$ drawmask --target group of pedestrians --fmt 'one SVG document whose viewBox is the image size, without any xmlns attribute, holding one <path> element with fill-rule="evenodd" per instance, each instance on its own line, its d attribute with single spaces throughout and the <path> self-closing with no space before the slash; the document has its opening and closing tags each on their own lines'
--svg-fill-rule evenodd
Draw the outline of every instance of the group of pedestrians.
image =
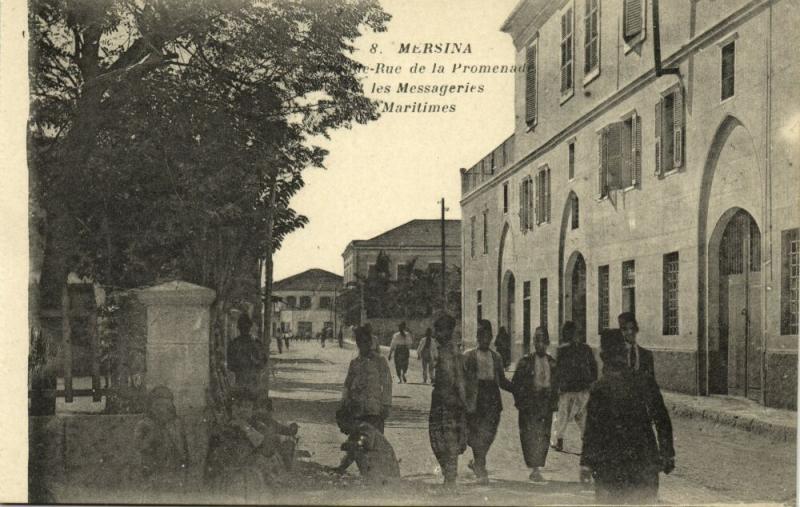
<svg viewBox="0 0 800 507">
<path fill-rule="evenodd" d="M 459 457 L 470 447 L 473 455 L 469 465 L 480 483 L 488 485 L 487 456 L 496 437 L 503 409 L 501 389 L 512 393 L 517 412 L 520 441 L 525 464 L 530 470 L 529 479 L 535 483 L 545 483 L 540 469 L 546 465 L 549 449 L 563 450 L 565 430 L 570 421 L 574 421 L 582 434 L 582 449 L 578 477 L 583 481 L 594 481 L 598 502 L 655 503 L 660 472 L 670 473 L 675 466 L 671 422 L 655 379 L 652 353 L 635 343 L 639 327 L 633 314 L 625 312 L 618 317 L 620 328 L 601 332 L 600 355 L 603 366 L 600 379 L 594 354 L 588 345 L 576 339 L 575 326 L 569 321 L 561 328 L 562 341 L 554 358 L 547 351 L 551 341 L 546 328 L 538 327 L 533 336 L 533 349 L 518 360 L 511 380 L 506 375 L 511 346 L 502 329 L 492 350 L 492 325 L 487 319 L 478 321 L 477 348 L 462 353 L 452 339 L 456 321 L 449 315 L 438 316 L 417 347 L 426 381 L 429 372 L 433 383 L 429 416 L 429 441 L 448 487 L 456 484 Z M 349 450 L 339 469 L 360 458 L 362 473 L 374 475 L 380 469 L 384 481 L 399 474 L 395 467 L 386 465 L 394 460 L 394 452 L 382 432 L 391 408 L 392 380 L 388 361 L 380 355 L 368 327 L 355 330 L 360 355 L 351 362 L 337 419 L 342 430 L 351 435 Z M 394 357 L 398 383 L 405 382 L 412 339 L 404 324 L 392 338 L 389 357 Z M 370 458 L 381 465 L 369 465 Z"/>
</svg>

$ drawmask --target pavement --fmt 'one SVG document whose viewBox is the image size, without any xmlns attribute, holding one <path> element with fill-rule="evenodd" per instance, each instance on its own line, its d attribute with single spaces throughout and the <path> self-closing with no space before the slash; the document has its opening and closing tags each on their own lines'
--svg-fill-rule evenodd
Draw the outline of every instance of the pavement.
<svg viewBox="0 0 800 507">
<path fill-rule="evenodd" d="M 359 484 L 355 467 L 343 481 L 323 476 L 315 487 L 279 493 L 269 499 L 270 503 L 290 503 L 425 505 L 528 505 L 532 504 L 569 505 L 591 504 L 594 500 L 593 491 L 577 481 L 580 439 L 575 425 L 569 425 L 565 440 L 565 452 L 550 452 L 542 474 L 548 482 L 542 485 L 529 483 L 521 454 L 515 410 L 510 395 L 503 393 L 504 410 L 497 438 L 487 461 L 492 482 L 487 486 L 479 485 L 467 465 L 472 453 L 468 450 L 459 460 L 459 488 L 446 492 L 441 486 L 441 473 L 429 446 L 427 422 L 431 386 L 417 382 L 422 379 L 418 361 L 412 359 L 407 384 L 394 384 L 392 413 L 387 421 L 386 434 L 400 461 L 403 484 L 392 489 L 374 490 Z M 754 407 L 743 400 L 715 397 L 701 398 L 665 392 L 665 400 L 673 416 L 677 469 L 669 476 L 661 475 L 660 501 L 667 504 L 764 503 L 791 505 L 796 504 L 796 445 L 787 445 L 789 433 L 797 432 L 794 412 Z M 356 353 L 350 344 L 342 350 L 333 343 L 323 350 L 317 342 L 293 344 L 288 352 L 274 356 L 276 367 L 271 392 L 278 418 L 300 423 L 300 448 L 307 452 L 305 462 L 318 468 L 337 465 L 341 456 L 339 445 L 345 440 L 333 421 L 348 363 Z"/>
</svg>

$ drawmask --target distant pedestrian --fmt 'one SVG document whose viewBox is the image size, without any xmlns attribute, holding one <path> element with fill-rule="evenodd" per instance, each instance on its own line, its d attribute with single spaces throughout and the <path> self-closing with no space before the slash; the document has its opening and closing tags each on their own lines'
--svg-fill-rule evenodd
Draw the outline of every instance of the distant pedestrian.
<svg viewBox="0 0 800 507">
<path fill-rule="evenodd" d="M 237 323 L 240 334 L 228 345 L 227 356 L 228 367 L 235 375 L 235 385 L 250 389 L 254 393 L 258 393 L 260 384 L 260 376 L 267 363 L 267 359 L 263 344 L 257 339 L 251 336 L 252 321 L 246 313 L 241 313 Z"/>
<path fill-rule="evenodd" d="M 465 452 L 467 443 L 466 410 L 466 400 L 463 358 L 452 338 L 455 321 L 450 315 L 442 314 L 434 322 L 434 337 L 437 343 L 438 357 L 435 366 L 435 372 L 429 417 L 429 436 L 432 450 L 441 468 L 446 486 L 451 486 L 455 484 L 457 473 L 458 457 Z"/>
<path fill-rule="evenodd" d="M 471 467 L 481 483 L 488 483 L 489 479 L 486 467 L 487 454 L 496 436 L 502 409 L 500 388 L 513 392 L 513 385 L 505 376 L 502 359 L 498 353 L 488 348 L 493 338 L 491 324 L 487 319 L 479 320 L 477 337 L 478 347 L 464 353 L 468 436 L 468 444 L 473 450 L 473 460 Z"/>
<path fill-rule="evenodd" d="M 628 351 L 622 333 L 616 328 L 601 333 L 601 358 L 603 362 L 603 375 L 591 388 L 587 409 L 587 418 L 581 460 L 581 478 L 591 474 L 595 479 L 596 499 L 598 503 L 631 504 L 655 504 L 657 499 L 660 472 L 669 473 L 674 469 L 674 453 L 671 421 L 655 379 L 647 373 L 632 370 L 627 364 Z"/>
<path fill-rule="evenodd" d="M 653 355 L 651 351 L 642 347 L 637 344 L 637 337 L 639 330 L 639 325 L 633 312 L 623 312 L 618 317 L 618 324 L 626 343 L 627 350 L 626 355 L 626 360 L 629 367 L 633 370 L 648 374 L 655 378 L 654 362 Z"/>
<path fill-rule="evenodd" d="M 291 333 L 288 331 L 286 331 L 283 336 L 284 336 L 284 342 L 286 350 L 288 351 L 290 347 L 290 343 Z"/>
<path fill-rule="evenodd" d="M 343 348 L 344 346 L 344 339 L 343 330 L 341 327 L 338 332 L 337 339 L 339 348 Z"/>
<path fill-rule="evenodd" d="M 322 332 L 320 337 L 321 345 L 322 348 L 325 348 L 326 340 L 328 336 L 328 328 L 324 328 Z"/>
<path fill-rule="evenodd" d="M 356 342 L 359 352 L 358 356 L 351 360 L 344 385 L 341 406 L 342 411 L 355 420 L 367 422 L 383 433 L 384 423 L 390 412 L 392 399 L 392 381 L 387 360 L 372 349 L 372 339 L 367 330 L 362 327 L 356 331 Z"/>
<path fill-rule="evenodd" d="M 550 341 L 545 327 L 538 327 L 534 334 L 534 353 L 523 356 L 518 362 L 512 380 L 515 403 L 518 410 L 518 419 L 520 438 L 525 463 L 531 470 L 529 479 L 534 482 L 543 482 L 543 478 L 539 468 L 545 466 L 548 452 L 553 413 L 558 407 L 558 394 L 555 383 L 556 369 L 556 361 L 546 352 Z"/>
<path fill-rule="evenodd" d="M 502 356 L 504 368 L 508 368 L 511 361 L 511 338 L 508 332 L 504 326 L 501 326 L 495 339 L 495 350 Z"/>
<path fill-rule="evenodd" d="M 274 336 L 274 338 L 273 338 L 277 345 L 278 350 L 278 354 L 281 354 L 283 350 L 283 342 L 282 338 L 279 334 Z"/>
<path fill-rule="evenodd" d="M 418 358 L 421 362 L 422 375 L 423 379 L 423 383 L 427 383 L 429 375 L 432 383 L 434 382 L 435 374 L 435 360 L 438 347 L 436 341 L 433 337 L 431 328 L 427 328 L 417 347 L 417 354 Z"/>
<path fill-rule="evenodd" d="M 562 452 L 564 435 L 569 422 L 574 419 L 582 435 L 585 426 L 586 410 L 591 385 L 597 378 L 597 366 L 595 358 L 590 346 L 577 340 L 575 334 L 575 324 L 568 320 L 562 327 L 562 343 L 559 347 L 557 352 L 555 383 L 559 391 L 558 413 L 553 434 L 553 448 Z"/>
<path fill-rule="evenodd" d="M 413 343 L 413 339 L 410 333 L 406 330 L 406 326 L 405 322 L 401 322 L 398 327 L 398 331 L 392 337 L 388 358 L 390 361 L 394 354 L 396 371 L 398 379 L 398 383 L 407 383 L 406 375 L 409 364 L 410 349 Z"/>
</svg>

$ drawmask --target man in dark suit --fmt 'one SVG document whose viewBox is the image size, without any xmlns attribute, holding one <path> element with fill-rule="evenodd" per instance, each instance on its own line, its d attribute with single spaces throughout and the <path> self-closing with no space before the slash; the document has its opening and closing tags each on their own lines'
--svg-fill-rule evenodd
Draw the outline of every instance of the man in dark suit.
<svg viewBox="0 0 800 507">
<path fill-rule="evenodd" d="M 603 375 L 591 388 L 587 411 L 587 418 L 580 463 L 582 480 L 594 476 L 597 503 L 652 505 L 657 502 L 660 471 L 669 474 L 675 467 L 671 421 L 658 386 L 652 376 L 642 371 L 634 371 L 626 365 L 628 349 L 620 331 L 616 329 L 608 329 L 601 333 L 601 358 L 603 362 Z"/>
<path fill-rule="evenodd" d="M 636 340 L 639 329 L 635 315 L 631 312 L 623 312 L 618 317 L 618 323 L 626 343 L 627 349 L 627 362 L 629 367 L 635 371 L 645 373 L 655 378 L 654 362 L 652 352 L 638 345 Z"/>
<path fill-rule="evenodd" d="M 483 319 L 478 322 L 477 347 L 464 353 L 466 411 L 467 415 L 467 443 L 472 449 L 474 458 L 471 467 L 481 483 L 489 483 L 488 474 L 486 470 L 486 457 L 496 435 L 502 409 L 500 388 L 513 392 L 513 384 L 505 377 L 503 361 L 500 355 L 489 348 L 493 336 L 491 324 L 488 320 Z"/>
</svg>

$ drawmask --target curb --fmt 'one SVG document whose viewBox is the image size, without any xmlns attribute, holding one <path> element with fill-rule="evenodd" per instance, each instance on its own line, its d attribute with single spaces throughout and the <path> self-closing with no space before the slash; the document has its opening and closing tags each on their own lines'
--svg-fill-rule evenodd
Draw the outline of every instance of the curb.
<svg viewBox="0 0 800 507">
<path fill-rule="evenodd" d="M 796 428 L 782 424 L 765 421 L 749 416 L 740 415 L 713 409 L 702 409 L 681 401 L 671 400 L 664 400 L 671 414 L 688 419 L 704 419 L 719 424 L 765 436 L 778 441 L 796 443 L 797 432 Z"/>
</svg>

